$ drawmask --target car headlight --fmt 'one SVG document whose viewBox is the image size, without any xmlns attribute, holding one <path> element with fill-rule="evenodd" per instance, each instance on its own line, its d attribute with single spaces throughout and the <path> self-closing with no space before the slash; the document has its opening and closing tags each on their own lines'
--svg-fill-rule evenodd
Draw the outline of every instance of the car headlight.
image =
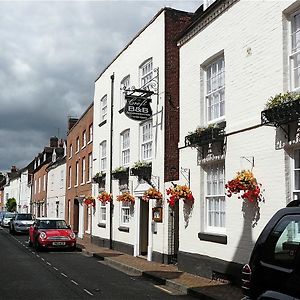
<svg viewBox="0 0 300 300">
<path fill-rule="evenodd" d="M 46 239 L 47 236 L 45 232 L 41 232 L 40 235 L 41 240 L 42 239 Z"/>
<path fill-rule="evenodd" d="M 76 237 L 75 233 L 73 231 L 70 235 L 71 240 L 72 239 L 75 239 Z"/>
</svg>

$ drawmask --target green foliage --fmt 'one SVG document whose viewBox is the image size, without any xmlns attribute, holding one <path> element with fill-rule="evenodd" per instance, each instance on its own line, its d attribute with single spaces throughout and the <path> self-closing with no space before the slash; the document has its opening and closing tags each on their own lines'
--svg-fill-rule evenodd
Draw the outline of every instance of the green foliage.
<svg viewBox="0 0 300 300">
<path fill-rule="evenodd" d="M 9 198 L 7 201 L 6 206 L 6 210 L 10 212 L 16 211 L 16 199 L 14 198 Z"/>
<path fill-rule="evenodd" d="M 128 169 L 122 166 L 120 166 L 118 167 L 112 171 L 112 174 L 123 173 L 129 172 L 128 171 Z"/>
<path fill-rule="evenodd" d="M 152 163 L 150 162 L 142 161 L 139 161 L 135 162 L 132 168 L 137 169 L 139 168 L 150 167 L 152 166 Z"/>
<path fill-rule="evenodd" d="M 211 124 L 206 127 L 202 127 L 198 126 L 194 132 L 189 132 L 188 135 L 196 134 L 199 135 L 204 134 L 206 132 L 210 132 L 214 129 L 220 129 L 219 124 L 217 123 L 213 123 L 215 124 Z"/>
<path fill-rule="evenodd" d="M 269 98 L 265 106 L 266 109 L 270 109 L 274 107 L 282 105 L 293 101 L 300 100 L 300 94 L 293 92 L 288 92 L 284 93 L 280 93 L 276 95 L 273 97 Z"/>
</svg>

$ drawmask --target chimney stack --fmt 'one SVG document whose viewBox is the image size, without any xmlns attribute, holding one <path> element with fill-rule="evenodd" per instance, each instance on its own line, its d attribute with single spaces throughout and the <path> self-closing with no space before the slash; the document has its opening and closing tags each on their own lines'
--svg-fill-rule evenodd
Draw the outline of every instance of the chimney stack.
<svg viewBox="0 0 300 300">
<path fill-rule="evenodd" d="M 56 137 L 51 137 L 50 140 L 50 147 L 55 148 L 59 147 L 58 146 L 58 138 Z"/>
<path fill-rule="evenodd" d="M 17 172 L 17 170 L 16 166 L 12 166 L 11 169 L 11 173 L 13 173 Z"/>
<path fill-rule="evenodd" d="M 79 118 L 75 118 L 69 117 L 68 122 L 68 130 L 70 131 L 75 124 L 77 123 L 78 119 Z"/>
</svg>

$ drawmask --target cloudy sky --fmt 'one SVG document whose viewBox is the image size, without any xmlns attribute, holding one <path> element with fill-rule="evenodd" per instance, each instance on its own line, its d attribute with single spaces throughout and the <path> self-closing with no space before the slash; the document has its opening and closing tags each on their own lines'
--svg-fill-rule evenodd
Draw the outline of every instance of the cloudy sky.
<svg viewBox="0 0 300 300">
<path fill-rule="evenodd" d="M 93 100 L 94 90 L 94 81 L 101 72 L 140 29 L 146 25 L 161 7 L 166 6 L 193 12 L 200 6 L 202 0 L 192 1 L 187 0 L 167 1 L 126 1 L 111 1 L 54 1 L 50 2 L 40 1 L 0 1 L 0 171 L 8 170 L 13 164 L 20 168 L 25 167 L 49 142 L 49 137 L 55 135 L 66 138 L 67 116 L 80 116 Z"/>
</svg>

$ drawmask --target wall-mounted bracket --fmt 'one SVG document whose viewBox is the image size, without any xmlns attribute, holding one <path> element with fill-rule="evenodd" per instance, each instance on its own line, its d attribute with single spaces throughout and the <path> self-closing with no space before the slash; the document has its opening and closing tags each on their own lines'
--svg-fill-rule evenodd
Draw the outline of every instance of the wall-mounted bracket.
<svg viewBox="0 0 300 300">
<path fill-rule="evenodd" d="M 188 168 L 182 168 L 181 166 L 180 172 L 187 182 L 187 184 L 190 188 L 190 169 Z"/>
<path fill-rule="evenodd" d="M 239 157 L 241 158 L 241 165 L 242 169 L 248 169 L 252 170 L 254 166 L 254 156 L 247 157 L 243 156 Z M 250 168 L 246 167 L 244 167 L 245 162 L 249 164 L 250 164 Z"/>
</svg>

